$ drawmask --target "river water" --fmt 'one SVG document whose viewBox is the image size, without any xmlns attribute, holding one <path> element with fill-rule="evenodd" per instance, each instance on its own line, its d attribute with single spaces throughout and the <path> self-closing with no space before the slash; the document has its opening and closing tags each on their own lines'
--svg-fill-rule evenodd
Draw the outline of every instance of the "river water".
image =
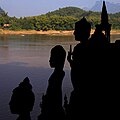
<svg viewBox="0 0 120 120">
<path fill-rule="evenodd" d="M 44 94 L 47 88 L 47 82 L 49 78 L 53 71 L 53 70 L 49 65 L 49 57 L 51 48 L 59 44 L 63 46 L 65 48 L 66 52 L 69 50 L 69 45 L 75 46 L 78 42 L 74 41 L 74 36 L 59 36 L 39 35 L 0 35 L 0 120 L 15 120 L 17 117 L 17 115 L 13 114 L 10 113 L 9 106 L 8 104 L 12 93 L 12 91 L 25 77 L 29 77 L 31 83 L 33 87 L 33 91 L 35 94 L 35 103 L 33 111 L 31 112 L 31 116 L 32 120 L 37 120 L 37 116 L 39 115 L 40 111 L 39 103 L 41 102 L 41 99 L 43 92 Z M 65 77 L 63 81 L 63 97 L 66 93 L 69 98 L 70 93 L 72 90 L 72 86 L 70 80 L 70 68 L 68 63 L 66 59 L 65 68 L 64 66 L 65 74 L 66 72 Z M 116 39 L 120 39 L 120 35 L 112 35 L 111 38 L 111 42 L 114 42 Z"/>
</svg>

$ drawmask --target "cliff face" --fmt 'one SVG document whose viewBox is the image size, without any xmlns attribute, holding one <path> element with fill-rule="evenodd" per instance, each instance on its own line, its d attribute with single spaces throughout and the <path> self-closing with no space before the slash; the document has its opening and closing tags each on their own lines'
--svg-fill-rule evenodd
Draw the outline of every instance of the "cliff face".
<svg viewBox="0 0 120 120">
<path fill-rule="evenodd" d="M 0 16 L 2 13 L 6 13 L 5 12 L 0 6 Z"/>
<path fill-rule="evenodd" d="M 120 12 L 120 3 L 108 2 L 106 0 L 106 4 L 108 11 L 108 13 L 115 13 Z M 96 1 L 95 5 L 90 9 L 93 11 L 101 11 L 102 1 L 102 0 L 98 1 Z"/>
</svg>

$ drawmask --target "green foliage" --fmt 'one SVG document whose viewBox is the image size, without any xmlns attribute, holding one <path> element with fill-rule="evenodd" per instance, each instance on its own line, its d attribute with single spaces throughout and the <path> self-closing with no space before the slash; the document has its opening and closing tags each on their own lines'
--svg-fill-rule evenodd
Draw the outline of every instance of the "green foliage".
<svg viewBox="0 0 120 120">
<path fill-rule="evenodd" d="M 7 14 L 9 13 L 2 12 L 0 15 L 0 22 L 1 28 L 3 24 L 9 23 L 10 25 L 9 29 L 12 30 L 23 30 L 21 29 L 30 30 L 37 30 L 37 31 L 41 30 L 45 31 L 50 30 L 72 30 L 74 29 L 74 25 L 76 21 L 80 20 L 83 16 L 86 17 L 89 22 L 91 22 L 92 28 L 95 28 L 95 25 L 99 23 L 100 23 L 101 17 L 101 12 L 85 11 L 79 8 L 75 7 L 64 7 L 66 8 L 61 8 L 58 10 L 53 11 L 43 15 L 29 17 L 19 18 L 13 17 L 9 17 Z M 117 14 L 109 14 L 109 21 L 112 25 L 112 28 L 115 29 L 120 29 L 120 13 L 115 13 Z"/>
<path fill-rule="evenodd" d="M 120 12 L 115 14 L 110 14 L 109 16 L 110 18 L 109 17 L 110 22 L 112 25 L 112 29 L 120 29 Z"/>
<path fill-rule="evenodd" d="M 54 15 L 63 16 L 71 16 L 77 18 L 79 18 L 85 13 L 87 12 L 79 8 L 75 7 L 66 7 L 64 8 L 59 8 L 59 10 L 56 10 L 52 12 L 48 12 L 46 15 L 50 16 Z"/>
</svg>

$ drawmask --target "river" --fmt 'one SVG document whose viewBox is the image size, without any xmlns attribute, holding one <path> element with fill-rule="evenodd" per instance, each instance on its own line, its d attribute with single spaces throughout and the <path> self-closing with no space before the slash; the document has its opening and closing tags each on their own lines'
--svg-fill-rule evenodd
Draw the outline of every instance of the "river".
<svg viewBox="0 0 120 120">
<path fill-rule="evenodd" d="M 0 35 L 0 120 L 15 120 L 17 117 L 17 115 L 13 114 L 10 113 L 9 106 L 8 104 L 11 96 L 12 95 L 12 91 L 25 77 L 29 77 L 31 83 L 33 87 L 33 91 L 35 94 L 35 103 L 33 111 L 31 112 L 31 116 L 32 120 L 36 120 L 40 112 L 40 108 L 39 105 L 41 101 L 42 94 L 46 92 L 47 86 L 47 82 L 49 78 L 53 71 L 53 70 L 49 65 L 49 61 L 48 63 L 51 48 L 58 44 L 62 45 L 65 48 L 66 52 L 69 50 L 69 45 L 72 45 L 73 48 L 78 42 L 74 40 L 74 36 L 60 36 L 40 35 Z M 70 93 L 72 90 L 72 86 L 70 80 L 70 68 L 68 63 L 66 59 L 64 70 L 65 70 L 66 75 L 65 73 L 65 77 L 63 81 L 63 98 L 66 93 L 69 98 Z M 120 35 L 112 35 L 111 38 L 111 42 L 113 42 L 117 39 L 120 39 Z"/>
</svg>

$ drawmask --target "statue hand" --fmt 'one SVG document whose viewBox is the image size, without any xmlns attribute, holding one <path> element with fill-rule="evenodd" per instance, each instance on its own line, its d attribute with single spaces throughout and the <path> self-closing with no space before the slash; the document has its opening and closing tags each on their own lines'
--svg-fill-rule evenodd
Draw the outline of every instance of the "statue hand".
<svg viewBox="0 0 120 120">
<path fill-rule="evenodd" d="M 67 59 L 69 63 L 73 60 L 71 59 L 72 53 L 72 46 L 70 44 L 70 51 L 68 51 L 68 54 Z"/>
</svg>

